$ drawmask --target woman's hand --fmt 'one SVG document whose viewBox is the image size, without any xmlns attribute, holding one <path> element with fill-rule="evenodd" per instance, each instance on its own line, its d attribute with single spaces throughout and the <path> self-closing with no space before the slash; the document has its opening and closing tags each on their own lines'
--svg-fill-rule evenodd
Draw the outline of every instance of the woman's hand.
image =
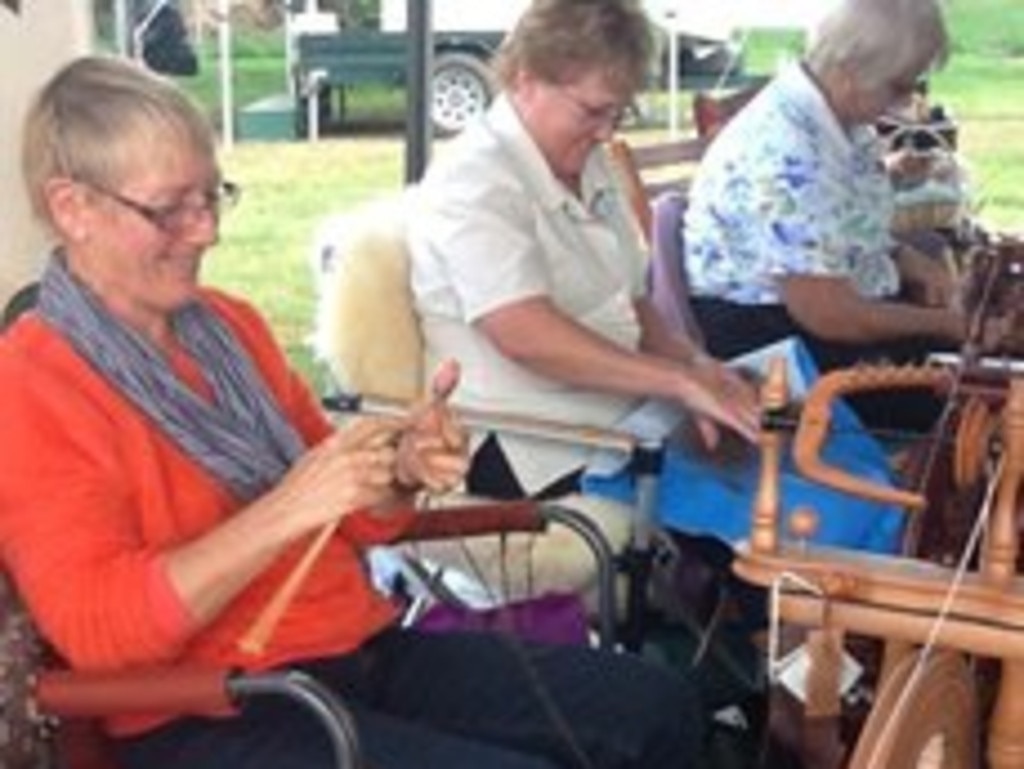
<svg viewBox="0 0 1024 769">
<path fill-rule="evenodd" d="M 951 260 L 931 257 L 910 246 L 904 245 L 899 248 L 896 261 L 899 269 L 902 282 L 908 287 L 911 298 L 917 303 L 929 307 L 954 307 L 958 293 L 956 278 L 949 266 Z"/>
<path fill-rule="evenodd" d="M 466 435 L 449 406 L 448 400 L 458 383 L 460 372 L 457 362 L 450 360 L 440 366 L 431 383 L 431 395 L 413 411 L 406 429 L 402 433 L 399 440 L 394 471 L 395 480 L 400 488 L 407 490 L 423 489 L 436 494 L 452 490 L 461 483 L 468 468 L 468 441 Z"/>
<path fill-rule="evenodd" d="M 982 352 L 990 354 L 1008 353 L 1015 354 L 1020 337 L 1019 331 L 1021 316 L 1018 312 L 1009 312 L 986 318 L 981 323 L 979 344 Z"/>
<path fill-rule="evenodd" d="M 399 440 L 405 425 L 404 419 L 386 417 L 360 417 L 350 421 L 321 443 L 302 456 L 293 466 L 270 495 L 290 515 L 304 516 L 306 525 L 312 528 L 359 509 L 372 508 L 386 503 L 393 498 L 394 471 Z"/>
<path fill-rule="evenodd" d="M 397 438 L 407 422 L 399 418 L 355 418 L 299 458 L 274 488 L 250 503 L 242 513 L 230 516 L 204 535 L 167 552 L 167 574 L 198 624 L 210 620 L 259 574 L 280 556 L 281 550 L 316 530 L 323 531 L 354 511 L 385 507 L 394 501 L 393 481 Z"/>
<path fill-rule="evenodd" d="M 690 363 L 687 379 L 681 393 L 681 399 L 688 408 L 694 412 L 696 423 L 708 448 L 714 449 L 719 440 L 718 425 L 723 425 L 735 431 L 752 443 L 757 441 L 759 433 L 760 413 L 756 389 L 735 371 L 709 356 L 700 354 Z"/>
</svg>

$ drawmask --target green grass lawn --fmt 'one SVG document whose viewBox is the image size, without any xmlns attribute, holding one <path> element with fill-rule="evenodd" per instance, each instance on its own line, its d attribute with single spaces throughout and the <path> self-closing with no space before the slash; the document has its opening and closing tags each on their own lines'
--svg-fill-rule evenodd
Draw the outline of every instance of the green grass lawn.
<svg viewBox="0 0 1024 769">
<path fill-rule="evenodd" d="M 403 177 L 404 137 L 398 128 L 386 134 L 337 136 L 316 142 L 240 143 L 222 157 L 226 174 L 244 187 L 243 203 L 224 220 L 221 243 L 208 255 L 206 280 L 249 297 L 265 311 L 295 364 L 311 375 L 314 371 L 305 341 L 312 326 L 315 299 L 309 249 L 316 227 L 329 214 L 347 211 L 359 202 L 400 189 Z M 990 227 L 1024 229 L 1024 4 L 1018 0 L 949 0 L 949 15 L 955 49 L 949 65 L 932 79 L 932 96 L 950 110 L 961 126 L 961 145 L 979 201 L 981 218 Z M 247 34 L 235 44 L 235 91 L 238 105 L 284 90 L 286 82 L 280 33 Z M 769 72 L 780 57 L 795 54 L 801 45 L 799 35 L 752 35 L 746 45 L 746 67 L 752 72 Z M 390 110 L 395 121 L 401 120 L 402 93 L 367 88 L 349 97 L 350 108 L 377 116 Z M 211 42 L 202 46 L 203 66 L 200 76 L 183 83 L 217 115 L 217 73 L 215 45 Z M 655 95 L 652 100 L 664 108 L 664 95 Z M 645 136 L 659 133 L 648 129 Z"/>
<path fill-rule="evenodd" d="M 347 210 L 358 203 L 400 188 L 402 182 L 404 151 L 400 136 L 377 138 L 366 137 L 324 140 L 314 144 L 302 143 L 240 144 L 222 157 L 225 175 L 244 187 L 240 205 L 224 217 L 220 243 L 207 257 L 204 276 L 210 282 L 249 297 L 265 312 L 292 360 L 308 373 L 313 372 L 305 340 L 311 328 L 314 304 L 314 288 L 310 255 L 313 235 L 319 223 L 330 214 Z"/>
</svg>

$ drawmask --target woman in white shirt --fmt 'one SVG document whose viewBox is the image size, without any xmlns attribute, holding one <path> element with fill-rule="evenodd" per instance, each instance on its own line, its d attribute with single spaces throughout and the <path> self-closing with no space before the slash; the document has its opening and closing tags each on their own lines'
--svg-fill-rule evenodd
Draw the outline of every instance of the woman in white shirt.
<svg viewBox="0 0 1024 769">
<path fill-rule="evenodd" d="M 600 145 L 610 137 L 647 76 L 652 43 L 647 20 L 635 2 L 620 0 L 598 3 L 575 0 L 538 0 L 529 8 L 499 52 L 496 71 L 504 89 L 484 118 L 448 146 L 428 171 L 411 218 L 412 285 L 423 326 L 428 361 L 455 356 L 464 368 L 458 397 L 462 404 L 611 427 L 645 397 L 661 397 L 693 413 L 711 441 L 719 424 L 752 439 L 756 431 L 756 406 L 752 391 L 698 349 L 689 339 L 671 334 L 644 295 L 645 255 L 640 251 L 626 200 L 616 185 Z M 502 437 L 490 440 L 476 452 L 469 485 L 479 491 L 509 495 L 566 490 L 587 458 L 581 448 Z"/>
</svg>

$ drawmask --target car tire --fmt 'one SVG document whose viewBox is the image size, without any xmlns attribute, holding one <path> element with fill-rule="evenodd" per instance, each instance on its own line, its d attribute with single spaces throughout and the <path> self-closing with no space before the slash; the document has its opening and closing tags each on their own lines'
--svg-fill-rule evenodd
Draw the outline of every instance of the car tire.
<svg viewBox="0 0 1024 769">
<path fill-rule="evenodd" d="M 433 67 L 432 86 L 431 118 L 436 134 L 446 136 L 458 133 L 470 122 L 485 112 L 494 94 L 494 84 L 487 64 L 476 55 L 463 52 L 445 52 L 437 55 Z"/>
</svg>

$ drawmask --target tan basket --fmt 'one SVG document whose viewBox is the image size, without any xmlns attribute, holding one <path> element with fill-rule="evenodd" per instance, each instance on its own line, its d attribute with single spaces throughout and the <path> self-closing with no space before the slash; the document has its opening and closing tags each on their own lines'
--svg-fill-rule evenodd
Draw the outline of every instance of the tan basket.
<svg viewBox="0 0 1024 769">
<path fill-rule="evenodd" d="M 894 212 L 891 228 L 894 233 L 899 234 L 915 231 L 934 229 L 957 229 L 962 222 L 963 210 L 963 204 L 956 202 L 927 202 L 911 205 L 897 206 Z"/>
</svg>

